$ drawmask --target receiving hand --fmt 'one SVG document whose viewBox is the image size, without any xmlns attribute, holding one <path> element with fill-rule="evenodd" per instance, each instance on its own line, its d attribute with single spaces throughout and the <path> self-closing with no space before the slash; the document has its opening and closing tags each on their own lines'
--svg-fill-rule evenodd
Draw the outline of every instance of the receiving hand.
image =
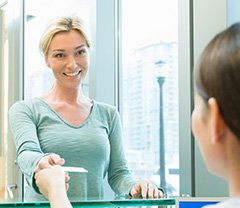
<svg viewBox="0 0 240 208">
<path fill-rule="evenodd" d="M 158 188 L 154 183 L 149 180 L 141 180 L 133 186 L 130 192 L 130 194 L 132 197 L 133 198 L 140 198 L 138 197 L 147 198 L 162 198 L 164 195 L 162 191 L 158 190 Z"/>
<path fill-rule="evenodd" d="M 39 188 L 39 190 L 43 195 L 49 199 L 49 197 L 52 197 L 50 196 L 57 193 L 55 192 L 61 193 L 65 193 L 69 186 L 68 183 L 66 183 L 70 178 L 63 170 L 61 166 L 57 165 L 55 165 L 50 168 L 45 168 L 41 170 L 38 171 L 35 175 L 36 183 Z"/>
<path fill-rule="evenodd" d="M 64 159 L 59 156 L 60 155 L 54 154 L 49 154 L 51 155 L 44 156 L 44 157 L 40 159 L 34 172 L 36 173 L 42 169 L 47 168 L 49 168 L 54 165 L 63 165 L 65 163 Z"/>
</svg>

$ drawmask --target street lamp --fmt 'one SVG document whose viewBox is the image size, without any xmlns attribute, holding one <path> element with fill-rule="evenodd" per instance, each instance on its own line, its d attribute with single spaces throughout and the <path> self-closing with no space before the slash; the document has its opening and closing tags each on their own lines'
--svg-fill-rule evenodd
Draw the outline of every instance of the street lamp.
<svg viewBox="0 0 240 208">
<path fill-rule="evenodd" d="M 163 69 L 163 64 L 164 66 L 166 62 L 159 60 L 159 61 L 155 63 L 157 65 L 158 69 L 157 81 L 159 86 L 159 163 L 160 171 L 159 169 L 160 181 L 160 187 L 166 190 L 165 168 L 165 148 L 164 129 L 164 120 L 163 101 L 163 85 L 165 81 L 165 77 Z"/>
</svg>

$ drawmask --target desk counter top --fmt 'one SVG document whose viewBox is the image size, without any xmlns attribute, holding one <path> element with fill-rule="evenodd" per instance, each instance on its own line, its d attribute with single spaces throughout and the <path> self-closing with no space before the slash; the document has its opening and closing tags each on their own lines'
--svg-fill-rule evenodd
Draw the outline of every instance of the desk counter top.
<svg viewBox="0 0 240 208">
<path fill-rule="evenodd" d="M 150 207 L 153 206 L 164 206 L 166 207 L 171 205 L 175 205 L 175 199 L 170 199 L 165 198 L 161 199 L 124 199 L 104 200 L 95 200 L 75 201 L 71 202 L 74 208 L 75 207 L 126 207 L 130 206 L 132 207 L 139 206 L 137 207 L 146 206 Z M 34 207 L 45 208 L 49 208 L 50 206 L 48 202 L 20 202 L 0 201 L 0 207 L 8 208 L 13 207 Z"/>
</svg>

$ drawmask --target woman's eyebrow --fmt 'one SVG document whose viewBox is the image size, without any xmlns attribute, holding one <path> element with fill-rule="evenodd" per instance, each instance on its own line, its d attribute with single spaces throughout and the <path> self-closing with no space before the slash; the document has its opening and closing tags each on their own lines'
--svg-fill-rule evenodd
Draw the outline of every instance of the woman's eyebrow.
<svg viewBox="0 0 240 208">
<path fill-rule="evenodd" d="M 56 48 L 51 51 L 53 52 L 63 52 L 66 50 L 64 49 L 60 49 Z M 75 50 L 85 47 L 87 47 L 87 45 L 85 44 L 81 44 L 83 45 L 78 46 L 73 50 Z"/>
<path fill-rule="evenodd" d="M 86 44 L 82 44 L 82 45 L 76 47 L 75 50 L 85 47 L 87 47 L 87 45 Z"/>
<path fill-rule="evenodd" d="M 53 49 L 52 52 L 57 52 L 55 51 L 60 52 L 64 52 L 66 50 L 62 49 Z"/>
</svg>

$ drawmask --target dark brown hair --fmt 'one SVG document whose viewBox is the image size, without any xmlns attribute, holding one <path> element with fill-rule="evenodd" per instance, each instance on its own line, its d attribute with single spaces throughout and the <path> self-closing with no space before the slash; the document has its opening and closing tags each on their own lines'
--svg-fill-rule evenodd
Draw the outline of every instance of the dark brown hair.
<svg viewBox="0 0 240 208">
<path fill-rule="evenodd" d="M 214 97 L 217 101 L 223 118 L 225 122 L 235 135 L 237 135 L 240 139 L 240 23 L 235 23 L 217 35 L 211 40 L 202 53 L 199 59 L 194 71 L 195 89 L 203 99 L 207 100 L 211 97 Z"/>
</svg>

